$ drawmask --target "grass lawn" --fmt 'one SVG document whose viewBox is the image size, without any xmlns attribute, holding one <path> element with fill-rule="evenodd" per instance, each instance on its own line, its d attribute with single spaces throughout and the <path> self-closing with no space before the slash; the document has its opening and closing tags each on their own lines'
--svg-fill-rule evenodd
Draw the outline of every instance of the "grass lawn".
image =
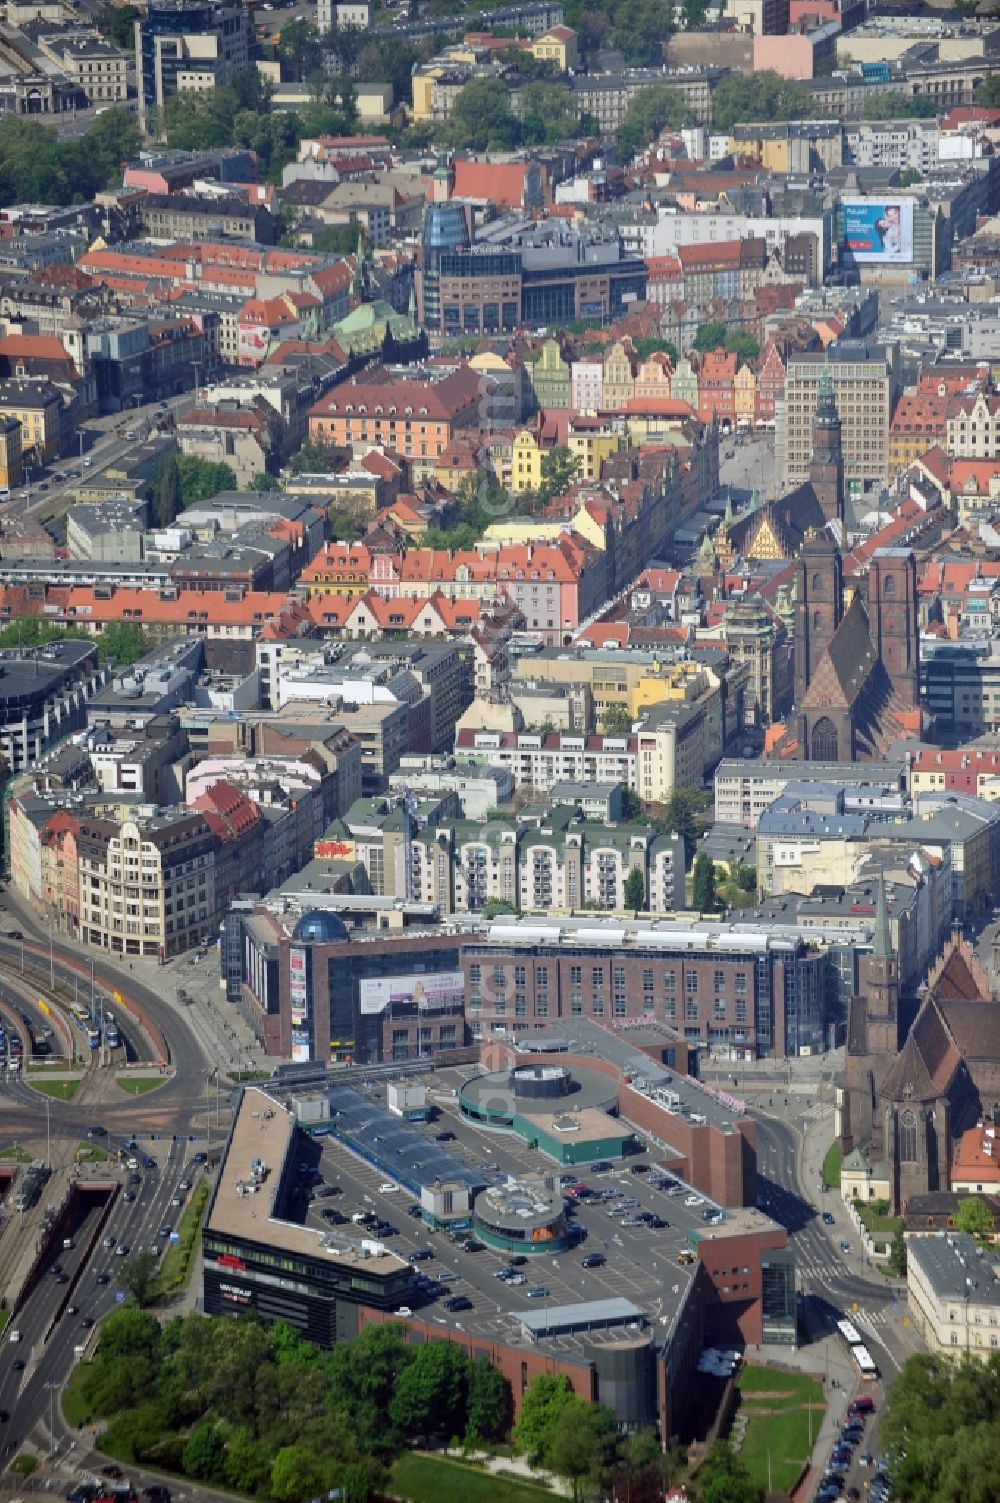
<svg viewBox="0 0 1000 1503">
<path fill-rule="evenodd" d="M 92 1419 L 89 1407 L 84 1401 L 80 1391 L 83 1377 L 87 1367 L 86 1363 L 76 1362 L 63 1389 L 61 1401 L 63 1416 L 68 1426 L 75 1427 L 88 1422 Z"/>
<path fill-rule="evenodd" d="M 169 1244 L 162 1261 L 157 1279 L 157 1291 L 163 1295 L 176 1294 L 186 1287 L 194 1268 L 200 1244 L 202 1219 L 210 1192 L 208 1180 L 202 1180 L 197 1186 L 176 1230 L 179 1236 L 179 1242 Z"/>
<path fill-rule="evenodd" d="M 408 1453 L 397 1461 L 390 1474 L 390 1486 L 393 1493 L 417 1503 L 540 1503 L 544 1500 L 551 1500 L 555 1495 L 547 1489 L 521 1481 L 510 1476 L 495 1477 L 478 1469 L 453 1460 Z"/>
<path fill-rule="evenodd" d="M 839 1144 L 835 1142 L 830 1147 L 824 1159 L 822 1169 L 822 1180 L 830 1188 L 840 1188 L 841 1178 L 841 1168 L 843 1155 Z"/>
<path fill-rule="evenodd" d="M 0 1161 L 24 1163 L 30 1163 L 32 1159 L 31 1155 L 20 1145 L 12 1143 L 0 1147 Z"/>
<path fill-rule="evenodd" d="M 164 1083 L 165 1077 L 160 1076 L 152 1077 L 145 1077 L 129 1075 L 116 1077 L 116 1084 L 125 1092 L 132 1095 L 140 1095 L 153 1090 Z"/>
<path fill-rule="evenodd" d="M 110 1156 L 107 1150 L 88 1140 L 82 1140 L 78 1147 L 76 1155 L 78 1160 L 91 1163 L 106 1162 Z"/>
<path fill-rule="evenodd" d="M 781 1371 L 749 1365 L 740 1373 L 741 1411 L 749 1420 L 740 1454 L 756 1484 L 766 1489 L 769 1481 L 768 1472 L 770 1460 L 770 1484 L 776 1490 L 790 1490 L 810 1454 L 810 1432 L 813 1442 L 818 1435 L 825 1407 L 821 1385 L 807 1375 Z"/>
<path fill-rule="evenodd" d="M 878 1214 L 862 1202 L 854 1201 L 853 1204 L 862 1223 L 873 1236 L 880 1236 L 890 1242 L 898 1229 L 905 1229 L 905 1218 L 900 1218 Z"/>
<path fill-rule="evenodd" d="M 75 1079 L 59 1080 L 40 1080 L 29 1075 L 28 1083 L 35 1090 L 54 1099 L 65 1101 L 73 1101 L 81 1081 Z"/>
</svg>

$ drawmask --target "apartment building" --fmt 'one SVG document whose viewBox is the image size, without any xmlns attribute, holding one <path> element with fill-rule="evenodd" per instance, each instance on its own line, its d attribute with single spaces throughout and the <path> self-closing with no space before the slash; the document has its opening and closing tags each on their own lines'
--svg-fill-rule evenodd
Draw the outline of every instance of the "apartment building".
<svg viewBox="0 0 1000 1503">
<path fill-rule="evenodd" d="M 1000 1348 L 1000 1283 L 995 1272 L 993 1250 L 980 1247 L 973 1237 L 956 1232 L 943 1231 L 926 1235 L 907 1236 L 907 1302 L 915 1327 L 932 1353 L 951 1358 L 974 1358 L 983 1362 Z"/>
<path fill-rule="evenodd" d="M 37 465 L 47 464 L 60 455 L 63 436 L 63 399 L 58 389 L 46 380 L 13 379 L 0 384 L 0 416 L 16 420 L 20 427 L 20 448 L 25 458 Z"/>
<path fill-rule="evenodd" d="M 428 478 L 437 459 L 460 431 L 478 427 L 482 397 L 482 376 L 465 366 L 438 380 L 410 378 L 371 380 L 356 377 L 330 391 L 311 408 L 309 416 L 309 438 L 313 442 L 350 448 L 363 454 L 374 444 L 384 444 L 411 461 L 414 479 Z"/>
<path fill-rule="evenodd" d="M 85 94 L 88 104 L 98 106 L 118 103 L 127 99 L 127 71 L 131 60 L 124 52 L 95 33 L 82 32 L 79 28 L 71 31 L 57 22 L 38 20 L 25 26 L 24 33 L 43 55 L 58 67 Z"/>
<path fill-rule="evenodd" d="M 535 911 L 574 910 L 584 905 L 622 912 L 625 906 L 625 884 L 631 871 L 642 873 L 646 906 L 653 911 L 671 911 L 684 905 L 685 847 L 681 836 L 664 837 L 647 825 L 610 824 L 587 821 L 574 804 L 558 805 L 538 820 L 481 822 L 442 819 L 413 839 L 413 900 L 433 902 L 445 913 L 477 913 L 491 898 L 506 901 L 518 909 Z"/>
<path fill-rule="evenodd" d="M 776 459 L 783 488 L 787 489 L 808 479 L 812 454 L 812 428 L 822 377 L 827 370 L 832 381 L 841 425 L 841 440 L 845 481 L 867 482 L 890 478 L 889 431 L 899 392 L 899 346 L 882 345 L 840 340 L 825 353 L 797 353 L 789 357 L 785 374 L 784 402 L 777 408 Z"/>
</svg>

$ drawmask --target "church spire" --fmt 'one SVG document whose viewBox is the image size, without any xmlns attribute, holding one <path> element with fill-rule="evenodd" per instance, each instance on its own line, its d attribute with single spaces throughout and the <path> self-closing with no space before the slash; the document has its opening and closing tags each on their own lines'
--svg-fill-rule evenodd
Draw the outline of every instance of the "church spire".
<svg viewBox="0 0 1000 1503">
<path fill-rule="evenodd" d="M 876 882 L 875 901 L 875 922 L 872 953 L 873 958 L 882 960 L 889 959 L 892 954 L 884 875 L 880 874 Z"/>
</svg>

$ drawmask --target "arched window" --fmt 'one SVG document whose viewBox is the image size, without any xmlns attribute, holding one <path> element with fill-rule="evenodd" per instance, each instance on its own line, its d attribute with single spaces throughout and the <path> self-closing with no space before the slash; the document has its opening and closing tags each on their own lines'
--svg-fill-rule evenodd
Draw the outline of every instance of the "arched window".
<svg viewBox="0 0 1000 1503">
<path fill-rule="evenodd" d="M 835 726 L 829 717 L 824 716 L 815 723 L 812 733 L 812 759 L 816 761 L 829 761 L 836 762 L 838 758 L 838 734 Z"/>
<path fill-rule="evenodd" d="M 890 575 L 884 578 L 883 585 L 883 594 L 886 596 L 894 596 L 895 592 L 895 578 Z"/>
<path fill-rule="evenodd" d="M 823 621 L 822 611 L 815 611 L 813 615 L 813 626 L 818 629 L 822 627 Z"/>
<path fill-rule="evenodd" d="M 916 1118 L 911 1109 L 903 1112 L 899 1120 L 899 1157 L 901 1162 L 917 1162 L 917 1129 Z"/>
<path fill-rule="evenodd" d="M 812 577 L 812 590 L 820 590 L 822 586 L 821 577 L 819 573 L 815 573 Z"/>
</svg>

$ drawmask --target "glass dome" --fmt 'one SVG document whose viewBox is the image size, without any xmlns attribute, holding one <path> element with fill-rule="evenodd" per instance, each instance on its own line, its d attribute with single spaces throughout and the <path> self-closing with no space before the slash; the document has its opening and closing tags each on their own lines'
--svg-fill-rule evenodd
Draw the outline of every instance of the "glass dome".
<svg viewBox="0 0 1000 1503">
<path fill-rule="evenodd" d="M 340 916 L 330 911 L 313 910 L 302 915 L 295 926 L 292 937 L 295 942 L 337 942 L 349 939 L 349 931 Z"/>
</svg>

